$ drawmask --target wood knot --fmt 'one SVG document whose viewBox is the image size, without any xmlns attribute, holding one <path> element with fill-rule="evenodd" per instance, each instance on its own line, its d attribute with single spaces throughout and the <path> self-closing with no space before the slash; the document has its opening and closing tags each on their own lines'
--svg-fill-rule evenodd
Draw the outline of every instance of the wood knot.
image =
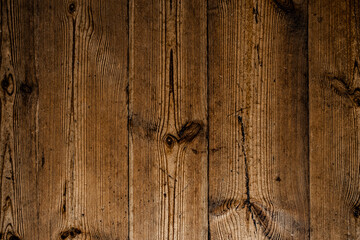
<svg viewBox="0 0 360 240">
<path fill-rule="evenodd" d="M 70 14 L 73 14 L 76 10 L 76 5 L 74 2 L 70 4 L 68 10 Z"/>
<path fill-rule="evenodd" d="M 0 239 L 13 240 L 21 240 L 20 237 L 17 236 L 11 231 L 8 232 L 4 234 L 2 233 L 0 233 Z"/>
<path fill-rule="evenodd" d="M 345 79 L 345 78 L 330 76 L 326 76 L 330 83 L 331 87 L 334 91 L 337 94 L 341 96 L 346 97 L 350 99 L 354 106 L 359 107 L 360 107 L 360 88 L 351 88 Z"/>
<path fill-rule="evenodd" d="M 242 207 L 241 201 L 237 199 L 233 199 L 232 198 L 228 199 L 224 199 L 219 201 L 210 201 L 209 206 L 209 213 L 214 216 L 217 217 L 227 214 L 230 212 L 235 210 L 235 211 L 239 209 L 239 207 Z"/>
<path fill-rule="evenodd" d="M 176 143 L 181 143 L 185 142 L 188 143 L 190 142 L 198 135 L 202 128 L 201 124 L 196 122 L 186 122 L 188 123 L 184 124 L 180 131 L 178 133 L 178 138 L 173 135 L 169 134 L 166 134 L 164 138 L 164 143 L 165 143 L 167 147 L 172 148 L 175 144 Z"/>
<path fill-rule="evenodd" d="M 202 128 L 201 124 L 196 122 L 187 122 L 181 129 L 178 134 L 179 136 L 179 142 L 190 142 L 198 135 Z"/>
<path fill-rule="evenodd" d="M 1 86 L 4 91 L 10 96 L 13 94 L 14 90 L 14 85 L 13 76 L 11 73 L 7 75 L 4 75 L 4 77 L 2 81 L 1 82 Z"/>
<path fill-rule="evenodd" d="M 352 209 L 353 216 L 356 218 L 359 218 L 360 216 L 360 206 L 359 205 L 355 205 Z"/>
<path fill-rule="evenodd" d="M 21 240 L 18 236 L 12 235 L 14 236 L 9 236 L 11 237 L 7 239 L 9 240 Z"/>
<path fill-rule="evenodd" d="M 355 105 L 359 107 L 360 107 L 360 89 L 358 88 L 356 88 L 351 96 L 352 96 L 352 99 Z"/>
<path fill-rule="evenodd" d="M 178 141 L 175 136 L 171 135 L 172 134 L 167 134 L 164 139 L 165 143 L 167 147 L 172 148 L 177 141 Z"/>
<path fill-rule="evenodd" d="M 71 228 L 67 230 L 60 233 L 60 238 L 63 239 L 72 239 L 76 237 L 76 236 L 81 234 L 82 232 L 81 230 L 77 228 L 71 227 Z"/>
</svg>

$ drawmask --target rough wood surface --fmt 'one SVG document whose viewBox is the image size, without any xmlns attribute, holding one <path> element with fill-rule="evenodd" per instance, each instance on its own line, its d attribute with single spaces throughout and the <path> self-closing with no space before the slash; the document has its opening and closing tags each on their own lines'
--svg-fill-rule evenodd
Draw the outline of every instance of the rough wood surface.
<svg viewBox="0 0 360 240">
<path fill-rule="evenodd" d="M 359 70 L 360 38 L 360 6 L 358 1 L 347 1 L 339 0 L 335 1 L 325 0 L 316 1 L 311 0 L 309 6 L 309 55 L 310 77 L 309 91 L 310 95 L 310 171 L 311 177 L 310 181 L 311 203 L 311 239 L 359 239 L 360 235 L 359 217 L 360 213 L 360 146 L 359 142 L 360 132 L 359 128 L 360 124 L 360 74 Z"/>
<path fill-rule="evenodd" d="M 1 0 L 0 10 L 0 240 L 96 239 L 107 240 L 151 240 L 334 239 L 359 239 L 360 194 L 359 126 L 360 92 L 360 3 L 354 0 L 101 0 Z"/>
<path fill-rule="evenodd" d="M 130 161 L 130 239 L 207 239 L 207 141 L 206 137 L 207 125 L 206 27 L 206 1 L 162 1 L 152 2 L 145 0 L 135 0 L 130 7 L 131 11 L 130 20 L 130 37 L 131 41 L 130 56 L 130 72 L 129 105 L 131 154 Z"/>
<path fill-rule="evenodd" d="M 35 8 L 36 22 L 35 34 L 36 42 L 36 74 L 38 81 L 37 128 L 35 133 L 37 141 L 37 183 L 38 195 L 37 204 L 38 234 L 24 239 L 126 239 L 128 235 L 128 175 L 127 92 L 127 64 L 128 58 L 127 15 L 128 11 L 126 1 L 38 1 Z"/>
<path fill-rule="evenodd" d="M 308 158 L 307 55 L 307 5 L 305 1 L 233 1 L 210 0 L 209 5 L 208 27 L 209 47 L 209 149 L 210 225 L 211 239 L 308 239 L 309 221 Z"/>
<path fill-rule="evenodd" d="M 37 158 L 37 115 L 38 85 L 35 74 L 34 47 L 34 35 L 33 8 L 30 2 L 24 1 L 1 1 L 1 29 L 0 33 L 1 45 L 0 79 L 1 83 L 0 95 L 1 101 L 0 136 L 1 140 L 0 145 L 0 187 L 1 191 L 0 200 L 0 239 L 18 239 L 23 237 L 30 239 L 37 234 L 38 224 L 36 216 L 38 203 L 36 182 L 38 169 Z"/>
</svg>

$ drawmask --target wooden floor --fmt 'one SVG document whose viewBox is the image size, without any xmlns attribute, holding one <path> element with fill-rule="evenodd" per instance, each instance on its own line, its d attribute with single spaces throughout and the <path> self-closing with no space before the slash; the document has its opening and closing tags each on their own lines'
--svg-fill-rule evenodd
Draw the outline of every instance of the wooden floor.
<svg viewBox="0 0 360 240">
<path fill-rule="evenodd" d="M 0 240 L 97 240 L 158 240 L 329 239 L 360 240 L 360 2 L 355 0 L 86 0 L 1 0 L 0 63 L 0 110 Z"/>
</svg>

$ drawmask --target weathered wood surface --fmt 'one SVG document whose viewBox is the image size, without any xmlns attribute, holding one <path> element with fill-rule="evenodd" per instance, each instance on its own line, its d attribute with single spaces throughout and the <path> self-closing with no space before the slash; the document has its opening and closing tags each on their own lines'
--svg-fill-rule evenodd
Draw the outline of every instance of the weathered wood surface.
<svg viewBox="0 0 360 240">
<path fill-rule="evenodd" d="M 38 190 L 36 186 L 38 168 L 37 153 L 37 117 L 38 83 L 35 75 L 34 42 L 34 34 L 33 9 L 31 4 L 26 1 L 1 1 L 1 29 L 0 33 L 1 43 L 1 64 L 0 68 L 1 74 L 1 87 L 0 91 L 1 107 L 0 130 L 1 134 L 0 153 L 1 158 L 0 163 L 0 186 L 1 190 L 0 201 L 0 239 L 16 239 L 23 236 L 29 238 L 37 234 L 38 226 L 37 216 L 38 202 Z"/>
<path fill-rule="evenodd" d="M 171 240 L 206 239 L 360 239 L 359 218 L 360 214 L 359 195 L 360 166 L 359 153 L 359 117 L 360 81 L 359 62 L 360 6 L 357 1 L 334 0 L 90 0 L 2 0 L 0 28 L 0 100 L 0 239 L 12 240 L 53 239 L 147 239 Z"/>
<path fill-rule="evenodd" d="M 359 141 L 360 133 L 360 74 L 359 70 L 360 52 L 360 6 L 358 1 L 349 1 L 311 0 L 309 4 L 309 59 L 310 81 L 309 88 L 310 100 L 310 165 L 311 219 L 311 239 L 360 239 L 360 227 L 359 223 L 360 209 L 360 145 Z"/>
<path fill-rule="evenodd" d="M 126 239 L 128 235 L 128 175 L 127 110 L 126 101 L 128 44 L 127 29 L 127 5 L 125 1 L 73 1 L 10 1 L 2 1 L 1 69 L 2 73 L 1 110 L 1 215 L 1 239 L 16 239 L 11 236 L 23 239 L 114 239 Z"/>
<path fill-rule="evenodd" d="M 130 147 L 130 239 L 207 239 L 208 234 L 207 203 L 207 100 L 206 47 L 206 2 L 188 0 L 160 1 L 134 0 L 130 8 L 130 37 L 131 41 L 130 54 L 130 84 L 129 89 Z"/>
<path fill-rule="evenodd" d="M 211 0 L 209 4 L 209 93 L 209 149 L 210 225 L 211 239 L 307 239 L 309 232 L 308 150 L 307 41 L 307 1 L 298 2 L 256 1 L 227 1 Z"/>
<path fill-rule="evenodd" d="M 39 239 L 71 239 L 75 237 L 82 239 L 126 239 L 128 235 L 128 180 L 127 93 L 127 62 L 128 57 L 127 16 L 128 10 L 126 1 L 39 1 L 36 5 L 36 73 L 39 81 L 38 126 L 38 159 L 40 166 L 38 172 L 39 205 L 38 214 L 40 230 Z"/>
</svg>

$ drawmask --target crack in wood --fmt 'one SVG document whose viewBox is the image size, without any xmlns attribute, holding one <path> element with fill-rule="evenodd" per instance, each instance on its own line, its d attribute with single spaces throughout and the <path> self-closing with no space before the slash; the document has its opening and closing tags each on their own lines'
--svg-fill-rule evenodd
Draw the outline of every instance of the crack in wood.
<svg viewBox="0 0 360 240">
<path fill-rule="evenodd" d="M 241 116 L 238 116 L 238 122 L 240 123 L 242 140 L 241 143 L 241 147 L 244 158 L 245 176 L 246 195 L 247 197 L 244 202 L 244 206 L 246 206 L 248 210 L 248 211 L 251 215 L 254 225 L 254 226 L 257 231 L 257 226 L 256 221 L 254 217 L 254 214 L 252 210 L 252 206 L 250 194 L 250 184 L 249 169 L 248 162 L 245 145 L 246 143 L 246 137 L 244 124 L 243 120 Z"/>
<path fill-rule="evenodd" d="M 253 7 L 253 12 L 256 24 L 258 24 L 259 21 L 258 16 L 259 18 L 258 3 L 257 1 L 255 7 Z"/>
</svg>

